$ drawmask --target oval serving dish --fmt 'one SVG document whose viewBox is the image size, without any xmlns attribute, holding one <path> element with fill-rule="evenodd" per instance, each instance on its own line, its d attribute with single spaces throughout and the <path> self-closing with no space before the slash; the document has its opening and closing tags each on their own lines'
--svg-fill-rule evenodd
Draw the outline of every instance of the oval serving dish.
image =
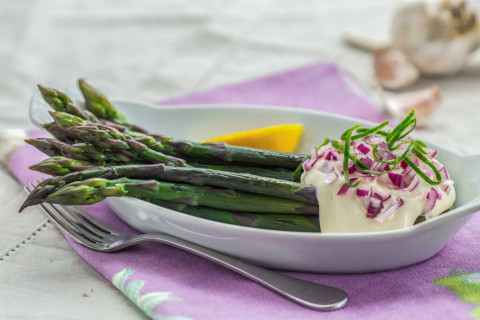
<svg viewBox="0 0 480 320">
<path fill-rule="evenodd" d="M 454 209 L 440 216 L 405 229 L 384 232 L 327 234 L 278 231 L 236 226 L 203 219 L 160 207 L 132 198 L 110 198 L 106 200 L 115 213 L 126 223 L 143 232 L 163 232 L 268 268 L 291 271 L 337 273 L 357 273 L 387 270 L 403 267 L 428 259 L 444 247 L 447 242 L 470 218 L 470 214 L 480 210 L 480 173 L 476 165 L 480 162 L 480 156 L 460 156 L 430 143 L 431 148 L 438 149 L 437 157 L 447 168 L 455 184 L 457 195 Z M 370 122 L 320 112 L 282 107 L 229 105 L 194 105 L 156 106 L 130 100 L 112 99 L 113 103 L 126 115 L 130 122 L 140 124 L 148 130 L 184 139 L 200 140 L 228 133 L 287 123 L 298 123 L 304 125 L 304 133 L 299 145 L 299 152 L 309 153 L 312 147 L 319 144 L 326 137 L 337 138 L 347 129 L 357 124 L 375 126 Z M 36 125 L 48 119 L 47 108 L 37 92 L 32 98 L 30 111 L 32 120 Z"/>
</svg>

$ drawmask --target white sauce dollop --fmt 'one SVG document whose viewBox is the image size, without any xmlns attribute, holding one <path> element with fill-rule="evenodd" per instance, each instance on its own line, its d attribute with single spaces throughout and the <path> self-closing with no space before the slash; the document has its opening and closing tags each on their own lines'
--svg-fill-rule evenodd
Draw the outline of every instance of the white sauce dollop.
<svg viewBox="0 0 480 320">
<path fill-rule="evenodd" d="M 356 188 L 350 188 L 345 195 L 336 195 L 345 182 L 341 167 L 341 158 L 336 161 L 331 161 L 334 165 L 334 171 L 339 177 L 330 184 L 325 183 L 330 179 L 325 179 L 327 174 L 321 172 L 320 169 L 324 163 L 328 149 L 316 162 L 310 170 L 304 172 L 301 178 L 302 183 L 313 185 L 317 187 L 317 197 L 319 205 L 319 217 L 321 232 L 326 233 L 344 233 L 385 231 L 405 228 L 413 225 L 417 218 L 422 215 L 427 205 L 427 195 L 433 187 L 438 194 L 434 207 L 428 212 L 424 213 L 426 219 L 435 217 L 451 208 L 455 200 L 455 190 L 451 180 L 442 181 L 440 185 L 432 186 L 419 177 L 418 186 L 412 191 L 395 187 L 389 180 L 387 174 L 368 179 L 354 173 L 350 174 L 350 178 L 363 178 L 362 183 Z M 383 202 L 383 210 L 375 217 L 367 216 L 368 200 L 375 193 L 391 196 Z M 402 201 L 402 205 L 387 216 L 382 214 L 397 201 Z M 357 189 L 369 190 L 369 196 L 361 197 L 357 195 Z M 440 168 L 442 164 L 431 158 L 432 163 L 436 163 Z M 402 172 L 400 168 L 393 172 Z"/>
</svg>

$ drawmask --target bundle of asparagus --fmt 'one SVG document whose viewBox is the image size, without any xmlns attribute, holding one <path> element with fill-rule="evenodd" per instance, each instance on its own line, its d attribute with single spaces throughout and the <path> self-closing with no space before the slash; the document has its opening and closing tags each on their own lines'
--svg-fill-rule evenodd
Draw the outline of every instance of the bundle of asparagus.
<svg viewBox="0 0 480 320">
<path fill-rule="evenodd" d="M 56 111 L 50 112 L 54 121 L 42 126 L 57 139 L 47 138 L 29 139 L 25 141 L 51 157 L 29 168 L 54 176 L 39 184 L 28 197 L 20 209 L 44 202 L 64 204 L 91 204 L 113 196 L 126 196 L 135 197 L 168 208 L 196 216 L 226 223 L 271 229 L 297 231 L 318 231 L 318 206 L 315 188 L 292 181 L 292 170 L 307 159 L 304 155 L 284 153 L 234 146 L 222 143 L 203 143 L 186 140 L 179 140 L 159 134 L 150 134 L 138 126 L 127 123 L 125 118 L 104 95 L 81 79 L 79 86 L 85 100 L 85 109 L 75 106 L 68 96 L 54 89 L 38 86 L 45 100 Z"/>
</svg>

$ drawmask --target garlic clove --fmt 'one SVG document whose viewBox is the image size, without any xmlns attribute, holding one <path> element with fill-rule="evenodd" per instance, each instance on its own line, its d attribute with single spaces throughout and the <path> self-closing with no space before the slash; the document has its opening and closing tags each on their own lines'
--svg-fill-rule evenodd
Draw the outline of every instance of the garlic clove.
<svg viewBox="0 0 480 320">
<path fill-rule="evenodd" d="M 425 126 L 438 108 L 443 100 L 443 96 L 438 86 L 432 86 L 425 89 L 410 92 L 402 94 L 395 95 L 385 99 L 384 102 L 386 111 L 395 118 L 401 119 L 408 115 L 412 108 L 416 110 L 415 111 L 418 126 Z"/>
<path fill-rule="evenodd" d="M 419 78 L 419 73 L 416 67 L 410 63 L 404 54 L 399 50 L 388 48 L 374 50 L 374 72 L 376 78 L 383 88 L 394 90 L 407 87 L 415 82 Z"/>
</svg>

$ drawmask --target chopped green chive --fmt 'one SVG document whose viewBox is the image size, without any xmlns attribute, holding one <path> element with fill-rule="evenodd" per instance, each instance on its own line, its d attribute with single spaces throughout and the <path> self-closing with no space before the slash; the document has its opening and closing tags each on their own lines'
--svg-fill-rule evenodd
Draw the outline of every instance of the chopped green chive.
<svg viewBox="0 0 480 320">
<path fill-rule="evenodd" d="M 428 152 L 423 149 L 428 147 L 423 141 L 408 139 L 402 142 L 401 140 L 408 136 L 416 126 L 416 122 L 414 109 L 393 129 L 386 132 L 382 130 L 390 123 L 387 121 L 373 128 L 361 128 L 360 124 L 353 127 L 344 132 L 341 136 L 343 143 L 339 141 L 326 139 L 317 149 L 318 150 L 331 141 L 333 148 L 344 154 L 343 165 L 344 176 L 346 184 L 350 187 L 356 187 L 362 182 L 359 180 L 352 184 L 349 174 L 349 161 L 352 160 L 357 170 L 364 173 L 378 175 L 387 173 L 393 171 L 403 160 L 424 180 L 431 185 L 437 185 L 441 183 L 441 176 L 438 170 L 427 157 Z M 395 159 L 386 161 L 381 159 L 378 153 L 379 143 L 364 142 L 372 147 L 372 153 L 375 161 L 391 166 L 387 171 L 378 171 L 370 170 L 367 164 L 358 159 L 355 155 L 350 153 L 351 142 L 374 134 L 384 136 L 389 151 L 395 151 L 403 145 L 408 144 L 408 146 L 400 156 L 395 156 Z M 410 157 L 413 153 L 418 159 L 428 166 L 433 172 L 435 176 L 435 181 L 428 177 Z M 294 171 L 293 181 L 301 174 L 303 168 L 301 165 Z"/>
</svg>

